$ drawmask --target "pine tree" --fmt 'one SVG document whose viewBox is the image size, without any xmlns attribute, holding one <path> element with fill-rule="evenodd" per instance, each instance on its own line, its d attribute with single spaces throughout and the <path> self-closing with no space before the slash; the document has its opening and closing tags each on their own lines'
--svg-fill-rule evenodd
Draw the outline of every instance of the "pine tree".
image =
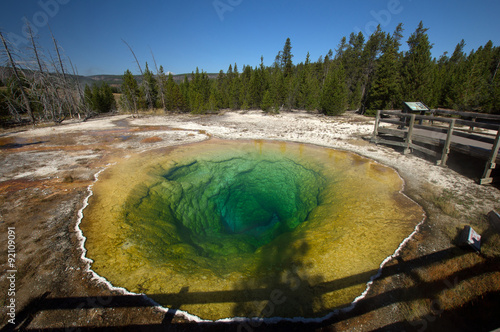
<svg viewBox="0 0 500 332">
<path fill-rule="evenodd" d="M 356 109 L 360 108 L 362 113 L 365 111 L 368 94 L 373 77 L 377 67 L 377 61 L 384 47 L 387 38 L 385 33 L 383 33 L 379 24 L 376 30 L 365 44 L 362 54 L 362 63 L 363 67 L 361 79 L 359 86 L 361 98 L 359 101 L 353 99 L 350 109 Z"/>
<path fill-rule="evenodd" d="M 185 75 L 184 78 L 183 82 L 181 83 L 179 87 L 184 101 L 185 101 L 185 111 L 190 111 L 189 104 L 190 106 L 189 95 L 190 87 L 190 83 L 187 75 Z"/>
<path fill-rule="evenodd" d="M 264 112 L 268 112 L 272 109 L 273 105 L 273 100 L 271 95 L 271 91 L 269 89 L 264 92 L 264 93 L 260 107 Z"/>
<path fill-rule="evenodd" d="M 103 98 L 100 87 L 96 84 L 93 84 L 92 89 L 91 101 L 92 109 L 100 113 L 103 112 L 104 103 L 103 102 Z"/>
<path fill-rule="evenodd" d="M 431 56 L 431 52 L 432 46 L 429 41 L 427 33 L 428 29 L 423 27 L 423 22 L 421 21 L 416 30 L 409 38 L 407 42 L 409 47 L 409 49 L 403 60 L 403 75 L 404 97 L 407 100 L 425 102 L 432 97 L 432 89 L 431 85 L 432 81 L 432 68 L 433 64 Z"/>
<path fill-rule="evenodd" d="M 485 45 L 485 47 L 480 47 L 476 52 L 472 52 L 469 57 L 465 76 L 463 93 L 462 98 L 463 106 L 464 110 L 475 111 L 482 111 L 488 95 L 489 75 L 489 67 L 491 46 Z"/>
<path fill-rule="evenodd" d="M 237 64 L 235 62 L 234 68 L 230 74 L 229 85 L 229 107 L 234 110 L 235 110 L 239 109 L 241 105 L 240 101 L 241 87 L 240 76 L 238 70 Z"/>
<path fill-rule="evenodd" d="M 157 106 L 158 90 L 157 86 L 157 82 L 152 71 L 149 69 L 147 61 L 146 66 L 143 75 L 143 81 L 141 85 L 141 88 L 148 104 L 148 109 L 153 109 Z"/>
<path fill-rule="evenodd" d="M 102 111 L 105 112 L 109 112 L 116 109 L 116 101 L 111 88 L 107 83 L 103 83 L 101 87 L 102 100 L 103 106 Z"/>
<path fill-rule="evenodd" d="M 361 104 L 362 95 L 363 59 L 363 50 L 365 43 L 365 39 L 363 34 L 360 32 L 357 35 L 351 32 L 349 39 L 349 43 L 343 52 L 342 56 L 340 58 L 340 54 L 337 54 L 343 64 L 347 81 L 346 81 L 348 89 L 348 104 L 350 109 L 358 109 Z"/>
<path fill-rule="evenodd" d="M 227 79 L 226 74 L 222 71 L 224 70 L 220 70 L 216 80 L 216 88 L 217 92 L 216 97 L 218 98 L 218 102 L 219 108 L 224 109 L 229 107 L 229 101 L 227 85 Z"/>
<path fill-rule="evenodd" d="M 252 105 L 251 96 L 251 90 L 252 68 L 249 66 L 244 66 L 243 71 L 240 77 L 240 84 L 241 86 L 240 91 L 240 95 L 239 99 L 241 103 L 241 108 L 245 110 L 250 109 L 251 103 Z"/>
<path fill-rule="evenodd" d="M 213 112 L 218 110 L 219 108 L 217 95 L 217 91 L 214 86 L 211 90 L 208 102 L 207 107 L 208 110 Z"/>
<path fill-rule="evenodd" d="M 165 111 L 167 107 L 167 103 L 165 95 L 166 95 L 166 89 L 167 77 L 164 71 L 164 69 L 162 65 L 160 65 L 157 75 L 157 81 L 158 93 L 160 97 L 161 106 Z"/>
<path fill-rule="evenodd" d="M 293 74 L 293 64 L 292 60 L 293 56 L 291 52 L 292 48 L 290 38 L 287 38 L 283 50 L 281 54 L 281 66 L 283 69 L 284 73 L 284 77 L 287 78 Z"/>
<path fill-rule="evenodd" d="M 174 81 L 172 73 L 169 73 L 165 87 L 166 87 L 166 107 L 168 111 L 172 111 L 183 112 L 187 111 L 187 106 L 184 97 L 178 84 Z"/>
<path fill-rule="evenodd" d="M 386 37 L 383 55 L 380 57 L 373 81 L 370 88 L 366 105 L 367 110 L 373 110 L 394 109 L 401 104 L 401 81 L 399 64 L 398 59 L 398 44 L 394 37 L 387 35 Z"/>
<path fill-rule="evenodd" d="M 263 95 L 263 83 L 261 75 L 261 71 L 256 67 L 251 73 L 249 84 L 248 93 L 248 100 L 250 108 L 258 108 L 261 103 Z"/>
<path fill-rule="evenodd" d="M 336 54 L 335 59 L 338 60 L 342 60 L 345 52 L 348 48 L 347 40 L 345 36 L 343 37 L 342 37 L 341 41 L 336 50 Z"/>
<path fill-rule="evenodd" d="M 345 73 L 342 65 L 338 64 L 334 64 L 330 70 L 322 90 L 320 109 L 325 115 L 341 115 L 347 108 L 347 100 L 348 94 L 347 90 Z"/>
<path fill-rule="evenodd" d="M 272 107 L 276 112 L 280 110 L 284 104 L 287 93 L 284 76 L 282 71 L 276 62 L 274 66 L 271 70 L 270 81 L 270 92 L 271 96 L 270 97 L 272 101 Z"/>
<path fill-rule="evenodd" d="M 443 56 L 438 64 L 438 76 L 441 77 L 442 86 L 438 100 L 438 105 L 449 108 L 462 108 L 460 98 L 462 94 L 464 86 L 465 68 L 465 64 L 467 57 L 463 51 L 465 46 L 465 42 L 463 39 L 460 43 L 456 45 L 455 49 L 451 57 Z"/>
<path fill-rule="evenodd" d="M 144 106 L 144 97 L 140 89 L 136 80 L 128 68 L 124 74 L 122 86 L 122 92 L 121 103 L 124 108 L 132 111 L 138 114 L 139 109 Z"/>
</svg>

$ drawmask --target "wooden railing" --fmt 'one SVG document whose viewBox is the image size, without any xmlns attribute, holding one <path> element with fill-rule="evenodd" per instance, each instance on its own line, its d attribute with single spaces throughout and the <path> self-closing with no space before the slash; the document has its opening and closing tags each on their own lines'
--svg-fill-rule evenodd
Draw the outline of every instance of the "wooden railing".
<svg viewBox="0 0 500 332">
<path fill-rule="evenodd" d="M 372 137 L 372 142 L 378 144 L 385 144 L 403 147 L 404 155 L 417 150 L 437 158 L 437 165 L 446 166 L 449 154 L 452 149 L 469 155 L 487 160 L 485 166 L 484 171 L 479 183 L 484 184 L 492 183 L 495 179 L 491 175 L 496 166 L 500 144 L 500 116 L 487 114 L 441 110 L 431 110 L 430 112 L 417 114 L 405 113 L 398 111 L 378 111 L 376 118 L 374 130 Z M 384 123 L 392 125 L 390 127 L 380 125 Z"/>
</svg>

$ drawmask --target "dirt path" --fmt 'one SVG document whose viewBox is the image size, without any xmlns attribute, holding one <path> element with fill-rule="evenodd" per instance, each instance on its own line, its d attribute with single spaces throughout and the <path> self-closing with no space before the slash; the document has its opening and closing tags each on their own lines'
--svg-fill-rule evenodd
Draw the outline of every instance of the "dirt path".
<svg viewBox="0 0 500 332">
<path fill-rule="evenodd" d="M 369 144 L 363 137 L 371 135 L 373 120 L 351 113 L 335 118 L 301 112 L 291 112 L 270 116 L 256 110 L 204 116 L 182 115 L 133 118 L 127 114 L 30 130 L 0 133 L 0 262 L 2 266 L 0 324 L 7 330 L 14 327 L 9 321 L 11 299 L 15 299 L 15 328 L 42 329 L 113 326 L 131 330 L 173 328 L 181 330 L 200 330 L 200 325 L 187 321 L 173 312 L 165 313 L 151 305 L 147 298 L 110 291 L 106 285 L 93 278 L 81 256 L 76 226 L 79 211 L 97 172 L 109 164 L 131 155 L 152 149 L 201 141 L 213 136 L 224 139 L 264 139 L 293 141 L 352 151 L 395 168 L 405 180 L 407 194 L 425 208 L 427 219 L 416 236 L 406 245 L 399 257 L 388 264 L 367 295 L 352 311 L 333 316 L 330 320 L 309 326 L 287 323 L 269 326 L 255 322 L 245 326 L 235 323 L 222 326 L 231 330 L 313 329 L 370 331 L 379 329 L 415 331 L 451 329 L 456 330 L 489 330 L 500 325 L 496 312 L 500 312 L 500 236 L 489 224 L 485 214 L 494 209 L 500 210 L 500 190 L 492 186 L 481 186 L 450 168 L 443 168 L 414 155 L 405 156 L 391 148 Z M 455 247 L 457 233 L 465 225 L 472 225 L 483 237 L 483 250 L 481 255 Z M 15 237 L 15 261 L 8 262 L 9 230 Z M 221 326 L 207 323 L 201 326 L 205 330 L 219 330 Z M 14 285 L 15 295 L 9 296 L 9 288 Z"/>
</svg>

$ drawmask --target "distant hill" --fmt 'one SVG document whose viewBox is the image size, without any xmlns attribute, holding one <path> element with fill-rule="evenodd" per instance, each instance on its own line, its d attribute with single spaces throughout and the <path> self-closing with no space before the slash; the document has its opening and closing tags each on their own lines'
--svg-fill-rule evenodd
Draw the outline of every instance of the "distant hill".
<svg viewBox="0 0 500 332">
<path fill-rule="evenodd" d="M 123 79 L 123 75 L 95 75 L 87 76 L 77 75 L 79 76 L 71 75 L 67 75 L 76 79 L 83 85 L 89 85 L 102 83 L 106 83 L 111 86 L 118 87 L 122 85 Z M 0 67 L 0 81 L 1 79 L 4 83 L 11 74 L 11 69 L 7 67 Z M 180 83 L 183 81 L 185 76 L 187 75 L 188 79 L 192 78 L 191 77 L 191 73 L 187 74 L 182 74 L 173 75 L 174 82 Z M 211 80 L 217 78 L 218 74 L 209 73 L 208 75 Z M 138 82 L 142 81 L 142 75 L 136 75 L 134 76 Z M 26 70 L 24 70 L 26 76 L 29 76 L 29 72 Z"/>
<path fill-rule="evenodd" d="M 84 84 L 88 84 L 90 85 L 94 83 L 106 83 L 111 86 L 115 86 L 118 87 L 122 85 L 123 79 L 123 75 L 94 75 L 90 76 L 85 76 L 79 80 Z M 191 73 L 187 74 L 173 74 L 173 78 L 176 83 L 181 83 L 186 75 L 190 81 L 191 77 Z M 210 79 L 216 79 L 219 74 L 209 73 L 207 74 Z M 143 80 L 141 75 L 133 75 L 139 83 Z"/>
</svg>

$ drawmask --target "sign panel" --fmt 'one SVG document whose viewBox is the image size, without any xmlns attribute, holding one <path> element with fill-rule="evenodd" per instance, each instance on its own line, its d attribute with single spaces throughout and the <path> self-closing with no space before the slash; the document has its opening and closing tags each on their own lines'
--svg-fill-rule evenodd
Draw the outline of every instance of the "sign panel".
<svg viewBox="0 0 500 332">
<path fill-rule="evenodd" d="M 469 226 L 465 226 L 461 234 L 460 244 L 463 245 L 467 244 L 477 251 L 480 252 L 481 244 L 481 236 L 474 230 Z"/>
<path fill-rule="evenodd" d="M 406 102 L 404 103 L 407 108 L 412 111 L 428 111 L 430 110 L 426 105 L 421 102 Z"/>
</svg>

